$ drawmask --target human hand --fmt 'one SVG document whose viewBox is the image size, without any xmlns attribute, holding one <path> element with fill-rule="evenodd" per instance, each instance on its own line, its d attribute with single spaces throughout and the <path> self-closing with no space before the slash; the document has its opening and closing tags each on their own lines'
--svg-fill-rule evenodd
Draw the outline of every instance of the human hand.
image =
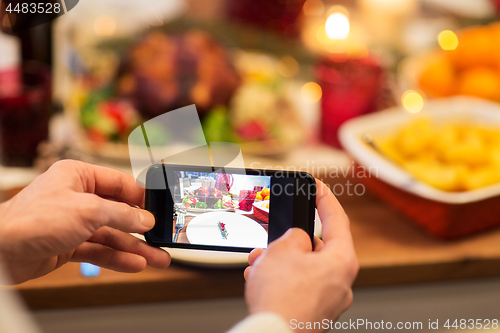
<svg viewBox="0 0 500 333">
<path fill-rule="evenodd" d="M 148 265 L 158 268 L 166 268 L 170 263 L 170 255 L 161 249 L 152 247 L 128 233 L 144 233 L 154 226 L 155 221 L 152 214 L 144 210 L 129 205 L 144 207 L 144 189 L 137 186 L 133 177 L 117 170 L 75 161 L 66 160 L 57 162 L 46 172 L 39 176 L 16 196 L 0 205 L 0 256 L 4 261 L 14 283 L 19 283 L 47 274 L 69 261 L 85 261 L 107 268 L 124 272 L 139 272 Z"/>
<path fill-rule="evenodd" d="M 351 287 L 359 268 L 353 245 L 348 218 L 335 196 L 325 184 L 317 179 L 317 194 L 316 205 L 323 224 L 323 241 L 315 237 L 314 250 L 307 232 L 296 228 L 288 230 L 283 236 L 270 244 L 267 250 L 254 250 L 249 256 L 250 266 L 245 271 L 246 284 L 245 291 L 245 297 L 251 314 L 262 312 L 272 312 L 278 314 L 289 323 L 294 319 L 297 323 L 320 322 L 324 319 L 335 320 L 350 306 L 353 297 Z M 322 331 L 320 329 L 310 331 Z"/>
</svg>

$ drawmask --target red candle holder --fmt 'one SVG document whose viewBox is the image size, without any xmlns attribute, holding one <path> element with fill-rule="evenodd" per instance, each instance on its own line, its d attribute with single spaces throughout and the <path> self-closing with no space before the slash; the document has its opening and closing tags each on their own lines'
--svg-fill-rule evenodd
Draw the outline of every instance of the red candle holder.
<svg viewBox="0 0 500 333">
<path fill-rule="evenodd" d="M 346 55 L 334 55 L 321 59 L 316 68 L 316 74 L 322 90 L 321 110 L 322 108 L 320 135 L 322 141 L 336 147 L 340 147 L 340 142 L 338 141 L 337 134 L 340 125 L 346 121 L 357 116 L 376 111 L 377 107 L 377 98 L 383 87 L 383 71 L 378 59 L 373 56 L 369 56 L 364 58 L 350 58 Z"/>
</svg>

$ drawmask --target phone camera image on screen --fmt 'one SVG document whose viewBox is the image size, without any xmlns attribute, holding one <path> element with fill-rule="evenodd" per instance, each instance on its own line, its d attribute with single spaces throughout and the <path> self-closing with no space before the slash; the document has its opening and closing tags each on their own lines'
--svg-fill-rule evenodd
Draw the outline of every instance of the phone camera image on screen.
<svg viewBox="0 0 500 333">
<path fill-rule="evenodd" d="M 179 171 L 177 177 L 177 182 L 178 189 L 175 193 L 174 204 L 173 242 L 202 245 L 229 246 L 256 248 L 267 248 L 269 211 L 270 205 L 270 177 L 248 175 Z"/>
<path fill-rule="evenodd" d="M 147 190 L 146 207 L 155 215 L 156 221 L 155 227 L 146 234 L 146 239 L 154 245 L 187 248 L 214 249 L 222 247 L 248 251 L 254 248 L 267 248 L 268 243 L 282 235 L 285 231 L 293 226 L 295 177 L 276 177 L 264 174 L 248 174 L 248 170 L 242 169 L 235 172 L 216 172 L 212 169 L 159 167 L 149 172 L 147 178 L 150 182 L 155 181 L 154 176 L 167 184 L 165 189 Z"/>
</svg>

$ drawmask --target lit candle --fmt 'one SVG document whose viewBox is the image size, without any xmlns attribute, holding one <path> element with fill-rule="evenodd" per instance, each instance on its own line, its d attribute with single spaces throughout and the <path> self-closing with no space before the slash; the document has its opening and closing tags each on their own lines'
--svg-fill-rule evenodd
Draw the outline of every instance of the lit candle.
<svg viewBox="0 0 500 333">
<path fill-rule="evenodd" d="M 350 25 L 348 17 L 344 13 L 340 12 L 334 12 L 329 15 L 326 21 L 325 26 L 325 31 L 328 38 L 335 40 L 340 40 L 345 39 L 348 37 L 350 30 Z"/>
<path fill-rule="evenodd" d="M 324 54 L 339 53 L 346 53 L 352 56 L 359 57 L 363 57 L 368 54 L 364 36 L 364 32 L 361 27 L 350 14 L 348 10 L 342 6 L 337 5 L 331 7 L 323 13 L 314 17 L 310 15 L 306 15 L 306 21 L 302 35 L 304 43 L 311 51 Z"/>
<path fill-rule="evenodd" d="M 305 26 L 302 35 L 304 43 L 310 50 L 321 55 L 316 66 L 316 82 L 307 82 L 302 88 L 302 94 L 305 99 L 312 103 L 320 101 L 321 107 L 320 137 L 321 141 L 337 147 L 341 146 L 336 135 L 341 124 L 351 118 L 364 114 L 375 111 L 377 106 L 376 100 L 384 79 L 383 70 L 377 57 L 369 54 L 366 42 L 366 34 L 356 13 L 350 13 L 347 8 L 337 5 L 324 10 L 320 6 L 318 0 L 308 0 L 304 9 Z"/>
</svg>

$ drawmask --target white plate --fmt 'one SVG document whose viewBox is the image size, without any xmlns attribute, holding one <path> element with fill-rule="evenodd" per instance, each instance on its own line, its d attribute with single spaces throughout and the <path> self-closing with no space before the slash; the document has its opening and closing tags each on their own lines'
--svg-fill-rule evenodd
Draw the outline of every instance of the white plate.
<svg viewBox="0 0 500 333">
<path fill-rule="evenodd" d="M 267 248 L 268 234 L 266 230 L 256 221 L 246 216 L 227 212 L 212 212 L 197 216 L 190 221 L 186 229 L 186 234 L 188 239 L 191 244 L 204 245 L 225 246 L 252 248 Z M 222 235 L 219 226 L 219 222 L 224 223 L 227 234 L 226 239 Z"/>
<path fill-rule="evenodd" d="M 408 113 L 400 107 L 396 107 L 383 111 L 358 117 L 343 124 L 339 131 L 339 138 L 346 151 L 359 163 L 363 166 L 376 168 L 379 179 L 397 188 L 430 200 L 451 204 L 463 204 L 482 200 L 500 195 L 500 184 L 493 185 L 471 191 L 457 192 L 448 192 L 440 190 L 417 180 L 402 168 L 383 157 L 362 141 L 362 135 L 369 133 L 376 139 L 388 135 L 396 130 L 406 123 L 414 119 L 415 115 Z M 488 124 L 496 124 L 500 126 L 500 104 L 485 100 L 466 96 L 457 96 L 446 98 L 428 100 L 419 115 L 429 117 L 438 123 L 442 123 L 451 120 L 455 121 L 460 120 L 473 123 Z"/>
<path fill-rule="evenodd" d="M 248 253 L 233 252 L 213 251 L 186 249 L 168 248 L 164 247 L 163 249 L 170 253 L 173 261 L 192 266 L 214 268 L 240 268 L 248 265 Z M 318 237 L 321 237 L 322 231 L 322 223 L 316 210 L 314 234 Z M 138 238 L 144 240 L 143 235 L 137 234 L 132 234 Z"/>
</svg>

